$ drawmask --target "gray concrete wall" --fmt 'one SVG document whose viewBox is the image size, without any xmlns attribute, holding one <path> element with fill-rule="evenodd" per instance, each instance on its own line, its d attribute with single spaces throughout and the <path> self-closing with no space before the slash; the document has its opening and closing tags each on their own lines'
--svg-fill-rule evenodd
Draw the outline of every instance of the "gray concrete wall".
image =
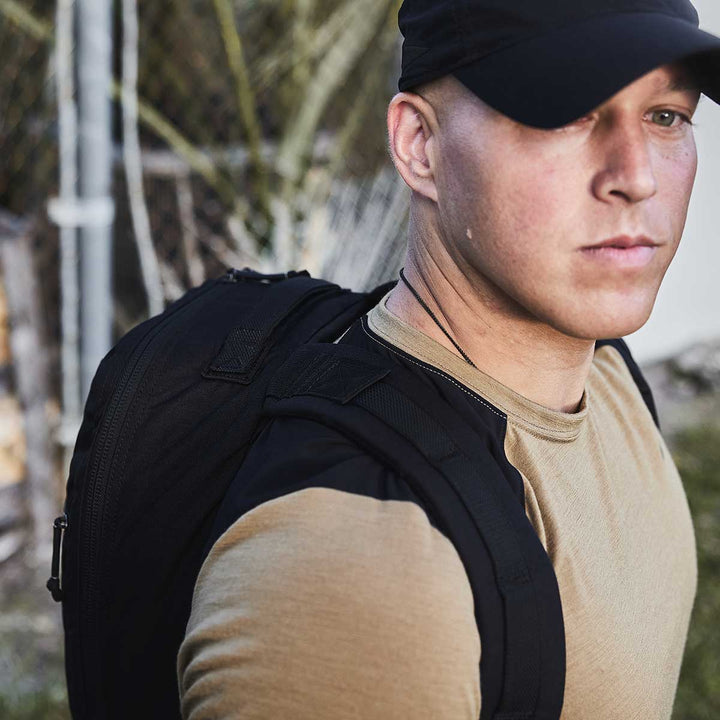
<svg viewBox="0 0 720 720">
<path fill-rule="evenodd" d="M 699 168 L 684 237 L 662 287 L 652 316 L 647 325 L 627 340 L 640 363 L 663 359 L 699 341 L 720 339 L 720 107 L 704 97 L 695 117 L 699 162 Z M 720 36 L 720 2 L 716 0 L 693 0 L 701 18 L 701 28 Z"/>
</svg>

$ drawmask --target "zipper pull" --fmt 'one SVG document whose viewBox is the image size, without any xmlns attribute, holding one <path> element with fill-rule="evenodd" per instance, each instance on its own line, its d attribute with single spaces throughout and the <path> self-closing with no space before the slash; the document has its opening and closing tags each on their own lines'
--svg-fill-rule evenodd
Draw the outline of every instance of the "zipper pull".
<svg viewBox="0 0 720 720">
<path fill-rule="evenodd" d="M 228 268 L 225 274 L 222 279 L 227 282 L 240 282 L 243 278 L 243 271 L 233 268 Z"/>
<path fill-rule="evenodd" d="M 53 550 L 51 566 L 51 576 L 47 582 L 46 586 L 55 601 L 60 602 L 63 598 L 63 594 L 61 584 L 60 567 L 61 563 L 62 545 L 64 533 L 68 526 L 68 518 L 66 513 L 64 513 L 55 519 L 53 526 Z"/>
<path fill-rule="evenodd" d="M 268 284 L 278 282 L 296 277 L 310 277 L 310 275 L 306 270 L 296 271 L 291 271 L 284 273 L 262 274 L 247 267 L 241 270 L 233 268 L 228 268 L 222 279 L 227 282 L 255 282 L 263 284 Z"/>
</svg>

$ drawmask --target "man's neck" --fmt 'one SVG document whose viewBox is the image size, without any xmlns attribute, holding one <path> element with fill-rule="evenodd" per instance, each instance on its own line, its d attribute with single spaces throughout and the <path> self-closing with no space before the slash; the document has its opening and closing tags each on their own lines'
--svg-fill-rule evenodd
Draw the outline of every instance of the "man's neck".
<svg viewBox="0 0 720 720">
<path fill-rule="evenodd" d="M 575 412 L 579 406 L 593 358 L 594 342 L 569 337 L 530 317 L 525 317 L 479 292 L 460 271 L 441 271 L 436 265 L 429 263 L 419 269 L 409 256 L 405 268 L 405 275 L 448 333 L 469 357 L 477 368 L 524 397 L 550 409 L 570 413 Z M 388 298 L 387 305 L 391 312 L 459 356 L 461 355 L 401 280 Z"/>
</svg>

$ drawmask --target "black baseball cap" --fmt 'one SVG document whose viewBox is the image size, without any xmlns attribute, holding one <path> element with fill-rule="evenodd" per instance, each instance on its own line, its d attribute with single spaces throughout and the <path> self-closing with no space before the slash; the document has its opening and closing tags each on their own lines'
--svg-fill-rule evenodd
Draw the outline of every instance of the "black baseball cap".
<svg viewBox="0 0 720 720">
<path fill-rule="evenodd" d="M 657 67 L 682 61 L 688 64 L 700 90 L 720 104 L 720 39 L 699 29 L 698 14 L 689 0 L 404 0 L 399 13 L 399 27 L 404 36 L 400 90 L 409 90 L 450 73 L 494 109 L 523 124 L 545 128 L 559 127 L 582 117 L 630 83 Z"/>
</svg>

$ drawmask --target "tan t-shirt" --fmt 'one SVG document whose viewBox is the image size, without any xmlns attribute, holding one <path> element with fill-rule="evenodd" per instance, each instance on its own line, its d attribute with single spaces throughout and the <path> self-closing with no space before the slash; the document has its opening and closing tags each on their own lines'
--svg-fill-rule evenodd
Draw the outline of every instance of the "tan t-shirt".
<svg viewBox="0 0 720 720">
<path fill-rule="evenodd" d="M 239 519 L 214 546 L 198 577 L 190 622 L 177 660 L 183 712 L 185 718 L 334 718 L 430 718 L 477 720 L 481 706 L 478 668 L 481 651 L 468 579 L 455 549 L 414 502 L 387 501 L 320 487 L 302 490 L 262 504 Z M 563 720 L 667 720 L 671 713 L 697 580 L 694 536 L 686 498 L 672 459 L 619 352 L 608 345 L 597 350 L 579 411 L 571 415 L 548 410 L 514 393 L 390 313 L 382 303 L 369 314 L 367 336 L 387 349 L 399 348 L 475 393 L 507 416 L 506 456 L 523 477 L 527 514 L 552 560 L 560 589 L 566 633 L 567 669 Z"/>
</svg>

